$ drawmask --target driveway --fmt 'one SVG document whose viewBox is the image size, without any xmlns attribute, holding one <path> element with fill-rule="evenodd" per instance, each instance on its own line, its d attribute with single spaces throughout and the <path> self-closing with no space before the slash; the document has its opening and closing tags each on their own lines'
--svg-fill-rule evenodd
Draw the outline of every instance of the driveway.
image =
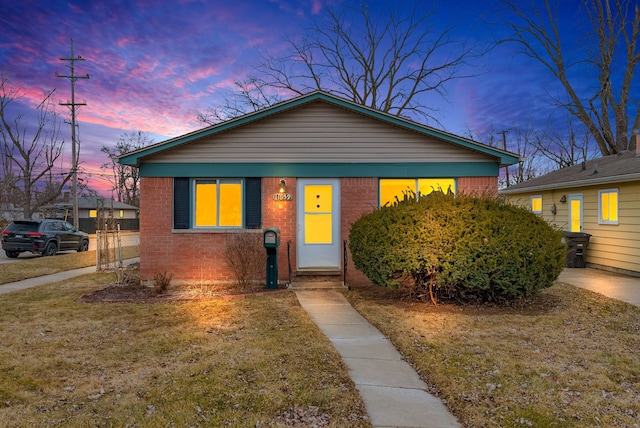
<svg viewBox="0 0 640 428">
<path fill-rule="evenodd" d="M 640 306 L 640 277 L 628 276 L 591 268 L 565 268 L 560 275 L 559 280 L 606 296 Z"/>
</svg>

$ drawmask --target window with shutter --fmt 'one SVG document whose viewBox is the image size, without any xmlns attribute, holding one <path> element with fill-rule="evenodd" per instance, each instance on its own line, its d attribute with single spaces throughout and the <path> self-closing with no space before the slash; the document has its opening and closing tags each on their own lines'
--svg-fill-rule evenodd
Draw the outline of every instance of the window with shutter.
<svg viewBox="0 0 640 428">
<path fill-rule="evenodd" d="M 214 178 L 206 179 L 174 178 L 174 229 L 207 228 L 234 228 L 259 229 L 261 225 L 262 215 L 261 178 L 229 179 L 218 179 Z"/>
</svg>

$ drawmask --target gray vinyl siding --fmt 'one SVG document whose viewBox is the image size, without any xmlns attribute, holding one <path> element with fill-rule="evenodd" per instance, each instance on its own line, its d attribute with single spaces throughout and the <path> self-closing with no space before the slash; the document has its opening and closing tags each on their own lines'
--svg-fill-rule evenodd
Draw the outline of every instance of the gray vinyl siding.
<svg viewBox="0 0 640 428">
<path fill-rule="evenodd" d="M 144 161 L 156 163 L 174 163 L 209 162 L 226 163 L 241 162 L 245 163 L 260 162 L 264 163 L 277 162 L 295 163 L 306 162 L 326 163 L 439 162 L 496 162 L 493 157 L 445 142 L 325 103 L 312 103 L 307 105 L 253 122 L 250 126 L 243 126 L 150 156 Z"/>
</svg>

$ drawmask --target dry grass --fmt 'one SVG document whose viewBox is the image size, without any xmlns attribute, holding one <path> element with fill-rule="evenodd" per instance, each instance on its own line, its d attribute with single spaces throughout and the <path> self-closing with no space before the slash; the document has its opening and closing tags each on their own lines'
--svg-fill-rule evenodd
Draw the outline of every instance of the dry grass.
<svg viewBox="0 0 640 428">
<path fill-rule="evenodd" d="M 365 317 L 387 335 L 424 378 L 445 401 L 454 414 L 468 427 L 553 427 L 640 426 L 640 308 L 558 282 L 538 297 L 516 308 L 470 307 L 401 302 L 393 292 L 377 287 L 358 288 L 347 294 L 350 301 Z"/>
<path fill-rule="evenodd" d="M 88 426 L 222 426 L 245 427 L 298 426 L 371 426 L 363 419 L 364 407 L 336 351 L 308 317 L 290 292 L 243 299 L 145 304 L 138 303 L 82 304 L 75 301 L 80 295 L 100 288 L 114 280 L 113 274 L 91 274 L 68 282 L 48 285 L 3 295 L 0 305 L 0 425 L 20 427 L 43 426 L 83 427 Z"/>
<path fill-rule="evenodd" d="M 66 252 L 58 254 L 52 257 L 37 257 L 32 259 L 0 264 L 0 284 L 4 284 L 21 280 L 91 266 L 95 266 L 96 262 L 96 250 L 78 253 L 74 252 Z M 122 247 L 122 255 L 124 259 L 139 257 L 139 246 Z"/>
</svg>

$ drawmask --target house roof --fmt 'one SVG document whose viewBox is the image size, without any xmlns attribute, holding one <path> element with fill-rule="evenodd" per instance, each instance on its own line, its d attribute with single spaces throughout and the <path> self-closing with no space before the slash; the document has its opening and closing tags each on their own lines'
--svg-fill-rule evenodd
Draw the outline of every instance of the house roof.
<svg viewBox="0 0 640 428">
<path fill-rule="evenodd" d="M 518 156 L 507 151 L 485 145 L 478 142 L 405 119 L 382 112 L 321 91 L 315 91 L 236 118 L 223 122 L 152 145 L 123 155 L 119 157 L 119 162 L 126 165 L 139 166 L 143 163 L 145 158 L 166 150 L 175 148 L 183 144 L 251 123 L 282 112 L 314 102 L 324 102 L 397 126 L 424 134 L 458 146 L 494 157 L 499 160 L 500 166 L 512 165 L 518 162 Z"/>
<path fill-rule="evenodd" d="M 106 209 L 129 210 L 138 210 L 138 207 L 116 201 L 109 198 L 91 197 L 78 197 L 78 209 L 97 209 L 99 200 L 100 200 L 100 206 Z M 72 202 L 61 202 L 45 207 L 50 208 L 66 209 L 72 206 Z"/>
<path fill-rule="evenodd" d="M 590 160 L 582 164 L 564 168 L 507 188 L 499 191 L 502 194 L 507 194 L 575 187 L 583 187 L 634 181 L 640 181 L 640 156 L 633 152 L 626 151 L 617 154 Z"/>
</svg>

